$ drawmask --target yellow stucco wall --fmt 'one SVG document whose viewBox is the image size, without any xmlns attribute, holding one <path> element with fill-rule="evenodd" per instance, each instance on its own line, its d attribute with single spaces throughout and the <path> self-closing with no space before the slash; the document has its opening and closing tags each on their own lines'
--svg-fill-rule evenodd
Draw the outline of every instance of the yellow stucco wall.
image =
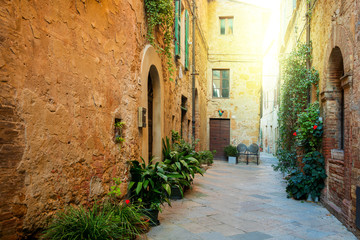
<svg viewBox="0 0 360 240">
<path fill-rule="evenodd" d="M 208 81 L 208 121 L 212 118 L 224 118 L 230 119 L 231 123 L 230 138 L 230 143 L 234 145 L 241 143 L 249 144 L 258 142 L 259 133 L 260 113 L 261 79 L 262 63 L 262 45 L 268 14 L 264 9 L 243 3 L 219 0 L 209 2 L 208 9 L 208 33 L 207 37 L 209 42 L 208 67 L 207 71 Z M 212 97 L 212 69 L 230 69 L 230 97 L 227 99 L 217 99 Z M 233 35 L 220 35 L 220 22 L 219 17 L 226 17 L 233 16 Z M 224 114 L 220 117 L 217 110 L 223 110 Z"/>
</svg>

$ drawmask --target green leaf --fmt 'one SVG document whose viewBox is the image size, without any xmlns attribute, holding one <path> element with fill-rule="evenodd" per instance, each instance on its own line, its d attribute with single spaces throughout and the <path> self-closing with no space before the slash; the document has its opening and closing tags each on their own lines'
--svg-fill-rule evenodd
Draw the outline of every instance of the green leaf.
<svg viewBox="0 0 360 240">
<path fill-rule="evenodd" d="M 146 189 L 149 183 L 149 180 L 145 180 L 144 185 L 143 183 L 143 188 Z"/>
<path fill-rule="evenodd" d="M 168 177 L 167 176 L 163 174 L 158 172 L 157 175 L 158 173 L 158 177 L 159 176 L 165 180 L 166 181 L 168 181 Z"/>
<path fill-rule="evenodd" d="M 135 183 L 136 182 L 130 182 L 128 187 L 129 191 Z"/>
<path fill-rule="evenodd" d="M 171 194 L 171 188 L 169 184 L 162 184 L 163 188 L 164 188 L 170 197 Z"/>
<path fill-rule="evenodd" d="M 143 183 L 142 182 L 138 182 L 136 190 L 136 194 L 140 194 L 139 193 L 141 190 Z"/>
<path fill-rule="evenodd" d="M 176 165 L 179 170 L 181 170 L 181 164 L 179 162 L 175 162 Z"/>
</svg>

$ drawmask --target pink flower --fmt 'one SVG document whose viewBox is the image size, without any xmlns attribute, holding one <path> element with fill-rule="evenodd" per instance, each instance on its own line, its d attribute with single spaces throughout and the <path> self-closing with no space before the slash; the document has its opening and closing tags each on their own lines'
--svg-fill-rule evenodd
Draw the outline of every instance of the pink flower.
<svg viewBox="0 0 360 240">
<path fill-rule="evenodd" d="M 317 129 L 317 125 L 314 125 L 313 128 L 314 130 Z"/>
<path fill-rule="evenodd" d="M 293 136 L 297 136 L 297 133 L 295 132 L 294 131 Z"/>
<path fill-rule="evenodd" d="M 125 202 L 127 203 L 125 204 L 129 204 L 130 202 L 131 201 L 127 199 Z"/>
</svg>

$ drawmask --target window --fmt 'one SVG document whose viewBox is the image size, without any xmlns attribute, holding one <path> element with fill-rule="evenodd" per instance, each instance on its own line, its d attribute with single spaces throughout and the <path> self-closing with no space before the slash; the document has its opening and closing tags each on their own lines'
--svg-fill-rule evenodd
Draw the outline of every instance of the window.
<svg viewBox="0 0 360 240">
<path fill-rule="evenodd" d="M 176 57 L 180 57 L 180 44 L 181 26 L 181 0 L 177 0 L 176 2 L 175 0 L 175 55 Z"/>
<path fill-rule="evenodd" d="M 233 17 L 220 17 L 220 34 L 223 35 L 232 35 L 233 33 Z"/>
<path fill-rule="evenodd" d="M 185 10 L 185 69 L 188 70 L 189 70 L 189 46 L 188 42 L 189 34 L 189 14 L 187 10 Z"/>
<path fill-rule="evenodd" d="M 216 98 L 229 98 L 229 70 L 213 70 L 213 97 Z"/>
</svg>

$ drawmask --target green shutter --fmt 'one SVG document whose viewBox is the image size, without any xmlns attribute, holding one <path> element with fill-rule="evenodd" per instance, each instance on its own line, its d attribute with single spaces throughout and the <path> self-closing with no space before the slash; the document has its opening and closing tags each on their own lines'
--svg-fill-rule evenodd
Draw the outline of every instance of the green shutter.
<svg viewBox="0 0 360 240">
<path fill-rule="evenodd" d="M 185 10 L 185 69 L 188 70 L 189 70 L 189 46 L 188 42 L 189 34 L 189 14 L 187 10 Z"/>
<path fill-rule="evenodd" d="M 175 3 L 175 55 L 179 57 L 180 57 L 180 43 L 181 25 L 181 18 L 180 20 L 181 12 L 181 0 L 176 0 Z"/>
</svg>

